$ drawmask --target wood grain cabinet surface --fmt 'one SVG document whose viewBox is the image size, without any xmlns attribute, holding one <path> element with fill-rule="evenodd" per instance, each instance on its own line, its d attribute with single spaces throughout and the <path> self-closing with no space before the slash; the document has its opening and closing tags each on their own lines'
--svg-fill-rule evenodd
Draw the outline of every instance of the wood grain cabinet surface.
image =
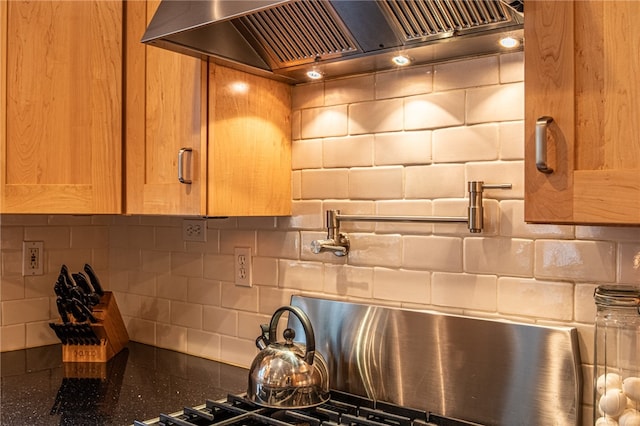
<svg viewBox="0 0 640 426">
<path fill-rule="evenodd" d="M 140 39 L 159 2 L 155 0 L 147 2 L 127 2 L 126 143 L 126 212 L 130 214 L 159 214 L 213 216 L 256 216 L 289 215 L 291 211 L 291 86 L 217 65 L 200 59 L 141 44 Z M 180 171 L 184 182 L 178 180 Z"/>
<path fill-rule="evenodd" d="M 640 14 L 640 1 L 531 1 L 525 5 L 525 221 L 537 223 L 599 224 L 640 224 L 640 77 L 640 29 L 637 25 L 637 18 Z M 545 157 L 551 173 L 540 171 L 535 164 Z M 536 124 L 541 117 L 553 118 Z"/>
<path fill-rule="evenodd" d="M 0 101 L 3 106 L 0 112 L 0 213 L 122 213 L 122 100 L 123 4 L 119 1 L 43 1 L 0 1 Z"/>
</svg>

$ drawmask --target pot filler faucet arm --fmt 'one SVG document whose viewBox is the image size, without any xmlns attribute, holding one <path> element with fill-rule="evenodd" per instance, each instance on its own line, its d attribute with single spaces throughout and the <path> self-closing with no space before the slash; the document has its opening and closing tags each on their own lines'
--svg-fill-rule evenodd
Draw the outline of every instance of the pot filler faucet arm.
<svg viewBox="0 0 640 426">
<path fill-rule="evenodd" d="M 350 215 L 340 214 L 339 210 L 326 210 L 327 238 L 322 240 L 314 240 L 311 244 L 312 253 L 318 254 L 322 252 L 332 252 L 337 256 L 345 256 L 349 253 L 350 244 L 348 236 L 340 231 L 340 221 L 361 222 L 365 221 L 374 222 L 413 222 L 436 223 L 465 223 L 471 233 L 478 233 L 483 231 L 483 189 L 512 189 L 512 184 L 486 184 L 481 181 L 468 181 L 469 204 L 467 217 L 425 216 L 390 216 L 362 215 Z"/>
</svg>

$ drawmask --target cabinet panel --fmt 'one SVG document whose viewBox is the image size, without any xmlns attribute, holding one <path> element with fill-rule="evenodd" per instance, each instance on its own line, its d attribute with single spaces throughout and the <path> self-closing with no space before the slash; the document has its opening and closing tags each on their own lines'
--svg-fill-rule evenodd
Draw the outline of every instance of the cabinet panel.
<svg viewBox="0 0 640 426">
<path fill-rule="evenodd" d="M 34 2 L 12 1 L 3 3 L 2 41 L 3 45 L 3 104 L 7 106 L 2 136 L 2 197 L 0 209 L 3 213 L 121 213 L 122 59 L 122 37 L 123 7 L 120 1 L 40 1 Z"/>
<path fill-rule="evenodd" d="M 207 63 L 198 59 L 142 44 L 140 40 L 159 2 L 127 2 L 127 90 L 126 101 L 127 131 L 126 135 L 127 169 L 127 193 L 126 212 L 132 214 L 206 215 L 205 188 L 206 168 L 203 164 L 206 159 L 206 111 Z M 183 175 L 191 184 L 181 183 L 178 179 L 178 155 L 181 148 L 191 148 L 183 156 Z"/>
<path fill-rule="evenodd" d="M 208 214 L 219 216 L 268 215 L 291 215 L 291 86 L 211 63 L 209 73 L 209 97 Z"/>
<path fill-rule="evenodd" d="M 640 32 L 633 19 L 640 15 L 640 2 L 591 1 L 587 2 L 560 1 L 536 2 L 527 3 L 525 26 L 525 90 L 526 94 L 525 145 L 525 221 L 546 223 L 607 224 L 640 224 L 640 119 L 637 113 L 640 108 L 640 83 L 630 75 L 640 67 Z M 542 173 L 536 169 L 536 120 L 544 115 L 554 118 L 547 129 L 547 154 L 553 173 Z"/>
</svg>

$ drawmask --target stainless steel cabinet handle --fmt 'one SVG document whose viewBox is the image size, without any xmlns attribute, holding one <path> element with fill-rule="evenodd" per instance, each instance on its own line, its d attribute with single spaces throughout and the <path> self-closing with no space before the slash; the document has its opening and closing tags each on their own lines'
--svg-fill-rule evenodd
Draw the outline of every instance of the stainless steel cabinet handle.
<svg viewBox="0 0 640 426">
<path fill-rule="evenodd" d="M 178 179 L 181 183 L 186 184 L 190 184 L 193 182 L 189 179 L 185 179 L 183 171 L 184 153 L 187 152 L 192 152 L 192 148 L 186 148 L 186 147 L 180 149 L 178 155 Z"/>
<path fill-rule="evenodd" d="M 542 116 L 536 120 L 535 137 L 536 159 L 536 167 L 538 171 L 548 174 L 553 173 L 553 169 L 547 166 L 547 129 L 550 123 L 553 122 L 553 118 L 548 116 Z"/>
</svg>

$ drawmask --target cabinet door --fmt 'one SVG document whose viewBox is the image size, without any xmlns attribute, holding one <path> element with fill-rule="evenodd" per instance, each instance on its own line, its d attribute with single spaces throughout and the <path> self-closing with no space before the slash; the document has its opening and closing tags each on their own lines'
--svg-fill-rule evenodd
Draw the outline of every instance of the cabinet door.
<svg viewBox="0 0 640 426">
<path fill-rule="evenodd" d="M 526 107 L 525 130 L 525 221 L 544 223 L 609 224 L 640 224 L 640 84 L 635 74 L 640 68 L 640 30 L 635 19 L 640 15 L 640 2 L 616 1 L 533 1 L 526 4 L 525 35 L 525 99 Z M 548 126 L 539 125 L 539 140 L 547 145 L 546 153 L 551 173 L 540 172 L 536 166 L 536 121 L 545 116 L 553 118 Z"/>
<path fill-rule="evenodd" d="M 291 87 L 285 84 L 211 63 L 209 71 L 209 91 L 208 216 L 272 216 L 291 215 Z"/>
<path fill-rule="evenodd" d="M 148 47 L 139 42 L 160 1 L 126 1 L 127 26 L 126 97 L 126 153 L 127 157 L 126 172 L 126 212 L 130 214 L 206 215 L 204 185 L 206 178 L 206 168 L 202 162 L 206 160 L 206 112 L 207 62 L 155 47 Z M 180 169 L 184 180 L 192 183 L 180 183 L 178 176 Z M 191 149 L 179 155 L 182 148 Z"/>
<path fill-rule="evenodd" d="M 123 7 L 121 1 L 18 1 L 2 2 L 1 49 L 2 65 L 1 99 L 3 120 L 0 139 L 0 213 L 121 213 L 122 185 L 121 169 L 122 145 L 122 37 Z"/>
</svg>

